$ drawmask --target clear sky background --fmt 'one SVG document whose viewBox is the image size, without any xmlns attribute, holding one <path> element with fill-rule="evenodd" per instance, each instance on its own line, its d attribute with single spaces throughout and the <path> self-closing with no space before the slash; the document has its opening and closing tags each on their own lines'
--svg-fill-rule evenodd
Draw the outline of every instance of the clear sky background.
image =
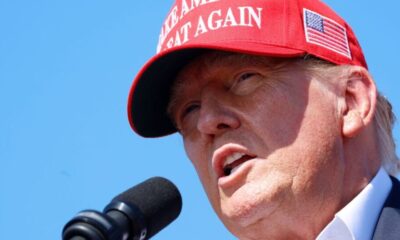
<svg viewBox="0 0 400 240">
<path fill-rule="evenodd" d="M 143 139 L 133 133 L 127 121 L 126 106 L 128 92 L 133 78 L 140 68 L 155 52 L 160 28 L 173 0 L 117 0 L 113 1 L 97 0 L 0 0 L 0 239 L 18 239 L 49 240 L 60 239 L 62 226 L 80 210 L 89 209 L 101 210 L 115 195 L 152 176 L 163 176 L 172 180 L 180 188 L 183 198 L 183 211 L 177 220 L 152 239 L 234 239 L 218 220 L 210 207 L 192 166 L 186 158 L 178 135 L 157 139 Z M 391 100 L 396 113 L 400 116 L 399 76 L 400 36 L 399 1 L 325 0 L 352 25 L 362 45 L 372 73 L 380 90 Z M 400 139 L 398 124 L 395 129 L 395 139 Z"/>
</svg>

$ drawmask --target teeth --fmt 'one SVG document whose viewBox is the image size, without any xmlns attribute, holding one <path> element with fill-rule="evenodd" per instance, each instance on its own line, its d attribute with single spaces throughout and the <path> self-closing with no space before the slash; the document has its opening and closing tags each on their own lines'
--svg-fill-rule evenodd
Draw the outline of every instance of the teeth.
<svg viewBox="0 0 400 240">
<path fill-rule="evenodd" d="M 224 166 L 225 167 L 230 164 L 239 159 L 245 155 L 244 153 L 242 153 L 236 152 L 232 154 L 227 157 L 225 161 Z"/>
<path fill-rule="evenodd" d="M 237 168 L 238 170 L 239 168 L 243 163 L 240 164 L 234 168 L 232 170 L 231 168 L 230 174 L 234 174 L 232 173 L 236 172 Z"/>
</svg>

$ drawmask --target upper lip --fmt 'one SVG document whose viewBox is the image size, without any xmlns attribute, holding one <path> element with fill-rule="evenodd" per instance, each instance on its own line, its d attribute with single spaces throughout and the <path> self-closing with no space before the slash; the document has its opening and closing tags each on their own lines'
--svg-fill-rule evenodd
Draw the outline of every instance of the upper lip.
<svg viewBox="0 0 400 240">
<path fill-rule="evenodd" d="M 215 150 L 212 157 L 212 165 L 214 170 L 219 178 L 224 176 L 224 166 L 225 162 L 229 156 L 235 153 L 242 153 L 246 155 L 252 156 L 256 156 L 254 154 L 250 153 L 248 149 L 240 145 L 231 143 L 229 144 L 223 145 L 223 146 Z"/>
</svg>

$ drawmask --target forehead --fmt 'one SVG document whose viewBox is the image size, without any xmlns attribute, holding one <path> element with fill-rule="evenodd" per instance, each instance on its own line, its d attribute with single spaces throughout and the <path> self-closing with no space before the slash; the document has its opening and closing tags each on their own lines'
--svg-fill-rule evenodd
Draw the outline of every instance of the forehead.
<svg viewBox="0 0 400 240">
<path fill-rule="evenodd" d="M 170 96 L 167 108 L 167 111 L 170 116 L 174 114 L 175 107 L 181 103 L 182 99 L 193 98 L 195 94 L 201 89 L 202 85 L 211 81 L 218 81 L 223 84 L 231 78 L 244 71 L 255 71 L 263 74 L 265 78 L 268 78 L 274 76 L 274 78 L 282 78 L 293 68 L 304 68 L 303 61 L 299 61 L 300 58 L 283 58 L 262 56 L 220 51 L 209 51 L 196 57 L 180 70 L 173 82 L 170 92 Z"/>
<path fill-rule="evenodd" d="M 210 51 L 197 57 L 180 70 L 175 79 L 172 88 L 172 96 L 181 93 L 183 89 L 191 86 L 195 88 L 196 79 L 207 79 L 211 80 L 216 75 L 232 74 L 236 71 L 242 68 L 255 68 L 266 71 L 275 69 L 283 66 L 284 64 L 292 61 L 292 59 L 277 58 L 253 55 L 229 52 L 215 51 Z"/>
</svg>

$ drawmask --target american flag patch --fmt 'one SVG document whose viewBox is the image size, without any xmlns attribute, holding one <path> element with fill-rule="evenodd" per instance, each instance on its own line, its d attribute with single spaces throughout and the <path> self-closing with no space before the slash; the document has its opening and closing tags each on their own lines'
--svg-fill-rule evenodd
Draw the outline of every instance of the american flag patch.
<svg viewBox="0 0 400 240">
<path fill-rule="evenodd" d="M 328 18 L 307 9 L 304 9 L 304 20 L 306 41 L 309 43 L 315 44 L 345 56 L 351 59 L 351 55 L 348 42 L 347 35 L 345 28 L 334 21 Z"/>
</svg>

